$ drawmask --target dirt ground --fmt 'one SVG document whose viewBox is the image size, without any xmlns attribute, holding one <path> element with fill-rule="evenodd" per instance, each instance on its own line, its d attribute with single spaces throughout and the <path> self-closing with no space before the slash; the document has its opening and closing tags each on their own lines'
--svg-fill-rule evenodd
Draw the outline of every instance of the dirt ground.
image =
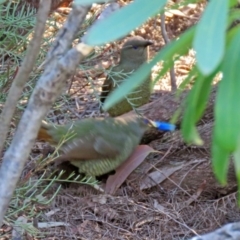
<svg viewBox="0 0 240 240">
<path fill-rule="evenodd" d="M 64 184 L 52 202 L 45 205 L 36 205 L 34 211 L 40 214 L 32 218 L 23 213 L 30 221 L 34 221 L 35 225 L 44 236 L 32 238 L 31 234 L 27 234 L 27 239 L 101 239 L 105 240 L 112 239 L 165 239 L 187 239 L 193 236 L 203 234 L 218 228 L 224 224 L 240 220 L 240 212 L 237 207 L 236 184 L 233 166 L 230 166 L 229 175 L 229 185 L 225 187 L 220 186 L 215 179 L 211 167 L 211 157 L 210 144 L 213 118 L 206 122 L 201 122 L 198 129 L 205 143 L 203 147 L 186 146 L 179 132 L 165 134 L 163 138 L 152 141 L 149 145 L 160 152 L 151 153 L 144 162 L 129 176 L 127 180 L 114 195 L 101 194 L 89 186 L 75 183 Z M 124 40 L 117 43 L 108 44 L 104 49 L 95 49 L 100 53 L 98 57 L 78 71 L 73 78 L 68 81 L 66 92 L 57 103 L 61 108 L 53 108 L 48 115 L 48 119 L 59 124 L 64 123 L 71 119 L 101 116 L 97 99 L 105 74 L 97 71 L 93 73 L 92 66 L 96 69 L 107 67 L 118 61 L 119 48 Z M 197 4 L 191 4 L 177 10 L 166 12 L 166 29 L 170 40 L 176 38 L 181 33 L 197 22 L 205 6 L 205 1 Z M 154 41 L 154 45 L 150 47 L 150 56 L 153 57 L 164 45 L 160 27 L 160 17 L 157 16 L 129 35 L 138 35 Z M 178 85 L 184 80 L 195 60 L 193 51 L 189 49 L 189 54 L 176 61 L 174 68 Z M 168 94 L 171 90 L 169 73 L 156 84 L 151 102 Z M 36 167 L 36 161 L 42 153 L 45 144 L 37 142 L 34 148 L 29 161 L 24 171 L 22 179 L 26 179 L 27 175 Z M 50 199 L 60 184 L 55 182 L 43 197 Z M 53 222 L 53 226 L 39 227 L 41 222 Z M 153 79 L 162 65 L 158 64 L 153 70 Z M 35 173 L 34 178 L 41 178 L 42 171 Z M 101 181 L 106 182 L 106 176 Z M 10 235 L 12 230 L 8 229 Z"/>
</svg>

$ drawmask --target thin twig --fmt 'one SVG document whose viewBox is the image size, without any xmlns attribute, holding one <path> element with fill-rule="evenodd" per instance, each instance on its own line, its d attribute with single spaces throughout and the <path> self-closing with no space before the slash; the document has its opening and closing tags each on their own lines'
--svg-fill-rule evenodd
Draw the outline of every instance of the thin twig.
<svg viewBox="0 0 240 240">
<path fill-rule="evenodd" d="M 161 30 L 162 34 L 165 44 L 168 44 L 170 41 L 167 34 L 166 30 L 165 21 L 165 16 L 164 12 L 162 12 L 161 17 Z M 177 90 L 176 79 L 174 67 L 174 65 L 170 70 L 171 87 L 172 92 L 175 92 Z"/>
</svg>

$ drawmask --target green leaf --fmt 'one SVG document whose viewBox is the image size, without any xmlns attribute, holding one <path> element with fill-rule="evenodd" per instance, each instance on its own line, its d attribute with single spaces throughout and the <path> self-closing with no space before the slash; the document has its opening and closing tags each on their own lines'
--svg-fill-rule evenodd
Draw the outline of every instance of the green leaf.
<svg viewBox="0 0 240 240">
<path fill-rule="evenodd" d="M 124 98 L 124 96 L 132 92 L 136 87 L 140 85 L 149 74 L 153 66 L 160 61 L 167 60 L 173 58 L 174 55 L 178 53 L 179 54 L 186 53 L 188 49 L 191 44 L 194 34 L 195 28 L 193 27 L 185 32 L 178 40 L 173 41 L 162 49 L 159 53 L 157 53 L 150 63 L 147 63 L 143 65 L 127 79 L 114 91 L 109 95 L 105 102 L 103 106 L 103 110 L 107 110 L 120 101 Z"/>
<path fill-rule="evenodd" d="M 189 111 L 184 114 L 189 121 L 190 119 L 190 124 L 186 121 L 182 121 L 181 127 L 181 131 L 183 135 L 184 139 L 188 144 L 191 143 L 195 144 L 196 145 L 203 145 L 203 141 L 202 141 L 201 137 L 200 137 L 196 127 L 193 123 L 193 115 L 190 114 L 190 111 Z M 193 108 L 188 108 L 191 110 Z"/>
<path fill-rule="evenodd" d="M 203 76 L 200 72 L 196 72 L 197 78 L 194 85 L 189 94 L 187 97 L 187 100 L 185 104 L 186 109 L 184 113 L 182 124 L 182 133 L 186 142 L 187 141 L 189 143 L 193 143 L 198 145 L 202 144 L 200 137 L 196 132 L 197 130 L 195 126 L 197 122 L 201 117 L 206 107 L 207 101 L 208 100 L 211 88 L 211 84 L 214 76 L 216 72 L 207 77 Z"/>
<path fill-rule="evenodd" d="M 193 88 L 187 97 L 187 98 L 184 105 L 187 106 L 187 107 L 184 113 L 182 122 L 181 123 L 181 130 L 184 140 L 188 143 L 193 143 L 197 145 L 201 145 L 204 143 L 203 142 L 198 133 L 195 124 L 195 106 L 197 101 L 196 98 L 196 97 L 198 97 L 193 94 L 199 89 L 195 88 L 194 90 Z"/>
<path fill-rule="evenodd" d="M 81 5 L 89 5 L 95 3 L 106 3 L 110 1 L 111 0 L 74 0 L 74 4 Z"/>
<path fill-rule="evenodd" d="M 238 8 L 234 8 L 230 10 L 230 12 L 228 22 L 228 27 L 230 27 L 233 23 L 234 21 L 238 21 L 240 17 L 240 10 Z"/>
<path fill-rule="evenodd" d="M 207 6 L 199 23 L 196 30 L 196 34 L 194 40 L 194 46 L 196 53 L 197 65 L 204 75 L 208 75 L 208 74 L 212 73 L 222 60 L 224 54 L 225 42 L 225 34 L 227 22 L 228 5 L 228 1 L 211 0 Z"/>
<path fill-rule="evenodd" d="M 212 159 L 213 169 L 216 177 L 221 184 L 224 185 L 227 183 L 227 176 L 229 161 L 229 157 L 230 153 L 222 148 L 217 144 L 215 140 L 215 136 L 214 136 L 211 150 L 212 152 Z"/>
<path fill-rule="evenodd" d="M 86 34 L 85 39 L 86 44 L 91 45 L 101 45 L 120 38 L 124 36 L 134 29 L 135 29 L 144 23 L 148 18 L 153 16 L 160 12 L 164 7 L 167 1 L 168 0 L 151 0 L 150 2 L 146 2 L 146 0 L 137 0 L 133 2 L 111 14 L 108 18 L 102 20 L 95 24 Z"/>
<path fill-rule="evenodd" d="M 198 122 L 202 116 L 206 107 L 207 103 L 211 90 L 212 84 L 211 86 L 214 77 L 218 71 L 216 69 L 211 75 L 207 77 L 201 76 L 202 79 L 199 81 L 202 81 L 202 84 L 198 87 L 200 88 L 199 91 L 198 100 L 197 98 L 196 106 L 195 121 Z"/>
<path fill-rule="evenodd" d="M 230 0 L 229 3 L 229 7 L 233 7 L 237 5 L 238 4 L 238 0 Z"/>
<path fill-rule="evenodd" d="M 240 30 L 238 29 L 240 29 L 240 25 L 238 25 L 228 31 L 227 34 L 227 45 L 226 43 L 227 46 L 230 45 L 230 44 L 232 40 L 235 36 Z"/>
<path fill-rule="evenodd" d="M 236 150 L 233 155 L 234 163 L 236 174 L 238 185 L 238 205 L 240 205 L 240 141 L 238 141 L 238 146 Z"/>
<path fill-rule="evenodd" d="M 240 134 L 240 113 L 239 109 L 240 103 L 240 77 L 239 72 L 240 54 L 240 43 L 239 45 L 240 37 L 240 28 L 232 39 L 227 49 L 226 54 L 224 58 L 222 66 L 223 78 L 221 82 L 219 83 L 219 87 L 216 98 L 215 114 L 215 118 L 216 122 L 215 127 L 216 141 L 222 148 L 231 152 L 235 151 L 237 147 L 237 141 Z"/>
</svg>

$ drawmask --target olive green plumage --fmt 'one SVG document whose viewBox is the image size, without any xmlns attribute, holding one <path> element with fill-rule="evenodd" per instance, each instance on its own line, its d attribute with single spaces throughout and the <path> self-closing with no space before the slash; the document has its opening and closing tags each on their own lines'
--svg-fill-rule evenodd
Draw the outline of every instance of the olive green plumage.
<svg viewBox="0 0 240 240">
<path fill-rule="evenodd" d="M 144 133 L 150 125 L 148 120 L 134 116 L 129 117 L 89 119 L 80 120 L 66 125 L 50 125 L 43 123 L 38 135 L 38 139 L 47 141 L 53 145 L 57 145 L 64 139 L 67 141 L 60 146 L 61 156 L 56 160 L 60 162 L 69 161 L 73 165 L 79 168 L 79 172 L 93 177 L 105 174 L 115 169 L 129 157 L 139 143 Z"/>
<path fill-rule="evenodd" d="M 102 91 L 100 97 L 101 102 L 103 103 L 109 94 L 116 88 L 127 78 L 135 71 L 144 63 L 148 61 L 148 46 L 152 44 L 152 42 L 145 40 L 141 36 L 136 36 L 128 39 L 123 46 L 120 53 L 120 61 L 118 65 L 113 67 L 112 71 L 115 75 L 108 76 L 104 82 L 102 87 Z M 151 76 L 150 74 L 138 88 L 137 88 L 124 99 L 113 107 L 108 110 L 109 116 L 115 117 L 123 114 L 132 110 L 133 106 L 138 107 L 143 105 L 149 102 L 150 97 L 151 93 Z"/>
</svg>

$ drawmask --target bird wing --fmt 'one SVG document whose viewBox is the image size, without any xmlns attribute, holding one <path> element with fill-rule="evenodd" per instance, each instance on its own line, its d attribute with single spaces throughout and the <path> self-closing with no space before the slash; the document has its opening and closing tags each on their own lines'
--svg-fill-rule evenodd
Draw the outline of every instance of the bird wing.
<svg viewBox="0 0 240 240">
<path fill-rule="evenodd" d="M 84 138 L 78 139 L 80 138 L 76 138 L 67 143 L 62 146 L 61 150 L 64 152 L 59 158 L 61 162 L 68 161 L 86 160 L 95 159 L 113 158 L 117 156 L 117 155 L 121 153 L 121 149 L 122 147 L 120 143 L 124 144 L 124 139 L 121 137 L 114 137 L 114 139 L 108 140 L 101 136 L 97 137 L 92 136 L 90 137 Z"/>
<path fill-rule="evenodd" d="M 112 158 L 121 153 L 121 147 L 120 147 L 118 139 L 115 138 L 114 141 L 106 140 L 106 139 L 101 137 L 97 137 L 95 140 L 94 145 L 94 149 L 103 156 L 107 158 Z M 120 140 L 124 141 L 124 139 L 122 139 Z M 121 138 L 120 136 L 119 138 Z"/>
</svg>

